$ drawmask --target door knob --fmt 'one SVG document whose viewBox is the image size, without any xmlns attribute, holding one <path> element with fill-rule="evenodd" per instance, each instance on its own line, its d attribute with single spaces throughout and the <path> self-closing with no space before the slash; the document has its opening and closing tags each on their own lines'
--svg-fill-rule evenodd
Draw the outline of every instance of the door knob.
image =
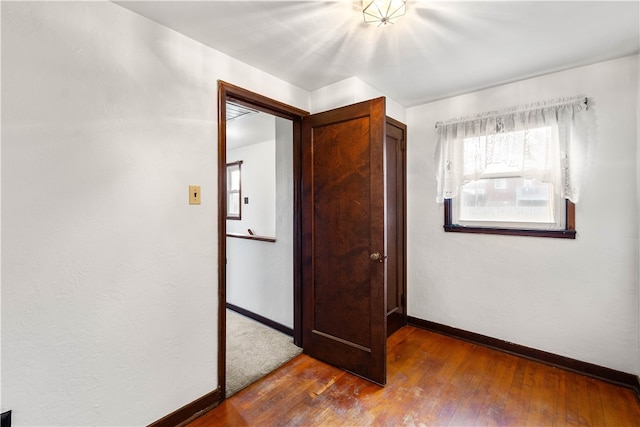
<svg viewBox="0 0 640 427">
<path fill-rule="evenodd" d="M 376 251 L 377 252 L 373 252 L 370 256 L 370 259 L 373 261 L 377 261 L 381 263 L 385 261 L 383 260 L 387 257 Z"/>
</svg>

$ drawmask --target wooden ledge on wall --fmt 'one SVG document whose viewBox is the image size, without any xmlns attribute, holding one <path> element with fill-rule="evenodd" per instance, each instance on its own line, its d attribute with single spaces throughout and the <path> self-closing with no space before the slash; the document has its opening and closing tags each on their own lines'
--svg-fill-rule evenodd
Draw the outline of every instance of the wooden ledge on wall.
<svg viewBox="0 0 640 427">
<path fill-rule="evenodd" d="M 234 233 L 227 233 L 226 236 L 228 237 L 244 239 L 251 240 L 275 243 L 277 238 L 265 236 L 253 235 Z"/>
<path fill-rule="evenodd" d="M 635 392 L 636 396 L 640 401 L 640 380 L 638 376 L 620 371 L 536 349 L 509 342 L 441 324 L 409 316 L 407 320 L 409 325 L 490 348 L 570 371 L 616 385 L 631 389 Z"/>
</svg>

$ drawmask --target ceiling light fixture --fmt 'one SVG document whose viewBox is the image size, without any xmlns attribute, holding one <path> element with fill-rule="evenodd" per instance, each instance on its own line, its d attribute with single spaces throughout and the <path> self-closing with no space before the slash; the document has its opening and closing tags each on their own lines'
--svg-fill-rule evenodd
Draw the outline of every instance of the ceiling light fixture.
<svg viewBox="0 0 640 427">
<path fill-rule="evenodd" d="M 400 17 L 406 14 L 406 0 L 363 0 L 363 14 L 365 23 L 369 23 L 378 24 L 378 26 L 392 24 Z"/>
</svg>

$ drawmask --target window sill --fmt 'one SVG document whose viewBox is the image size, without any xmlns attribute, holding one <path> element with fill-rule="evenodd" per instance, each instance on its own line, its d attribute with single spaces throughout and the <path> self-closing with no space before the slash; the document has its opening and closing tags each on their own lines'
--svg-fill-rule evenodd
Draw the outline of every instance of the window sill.
<svg viewBox="0 0 640 427">
<path fill-rule="evenodd" d="M 486 227 L 471 227 L 456 225 L 444 225 L 445 232 L 456 232 L 482 234 L 511 235 L 521 236 L 540 237 L 554 238 L 575 239 L 576 237 L 576 230 L 537 230 L 515 229 L 494 228 Z"/>
</svg>

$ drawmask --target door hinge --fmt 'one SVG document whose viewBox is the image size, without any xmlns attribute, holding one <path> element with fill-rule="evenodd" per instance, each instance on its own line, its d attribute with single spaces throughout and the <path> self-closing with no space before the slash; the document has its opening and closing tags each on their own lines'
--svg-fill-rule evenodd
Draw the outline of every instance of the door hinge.
<svg viewBox="0 0 640 427">
<path fill-rule="evenodd" d="M 406 149 L 406 139 L 403 138 L 401 141 L 400 145 L 401 151 L 405 151 Z"/>
<path fill-rule="evenodd" d="M 401 296 L 401 303 L 403 308 L 406 308 L 406 296 L 407 295 L 403 294 Z"/>
</svg>

